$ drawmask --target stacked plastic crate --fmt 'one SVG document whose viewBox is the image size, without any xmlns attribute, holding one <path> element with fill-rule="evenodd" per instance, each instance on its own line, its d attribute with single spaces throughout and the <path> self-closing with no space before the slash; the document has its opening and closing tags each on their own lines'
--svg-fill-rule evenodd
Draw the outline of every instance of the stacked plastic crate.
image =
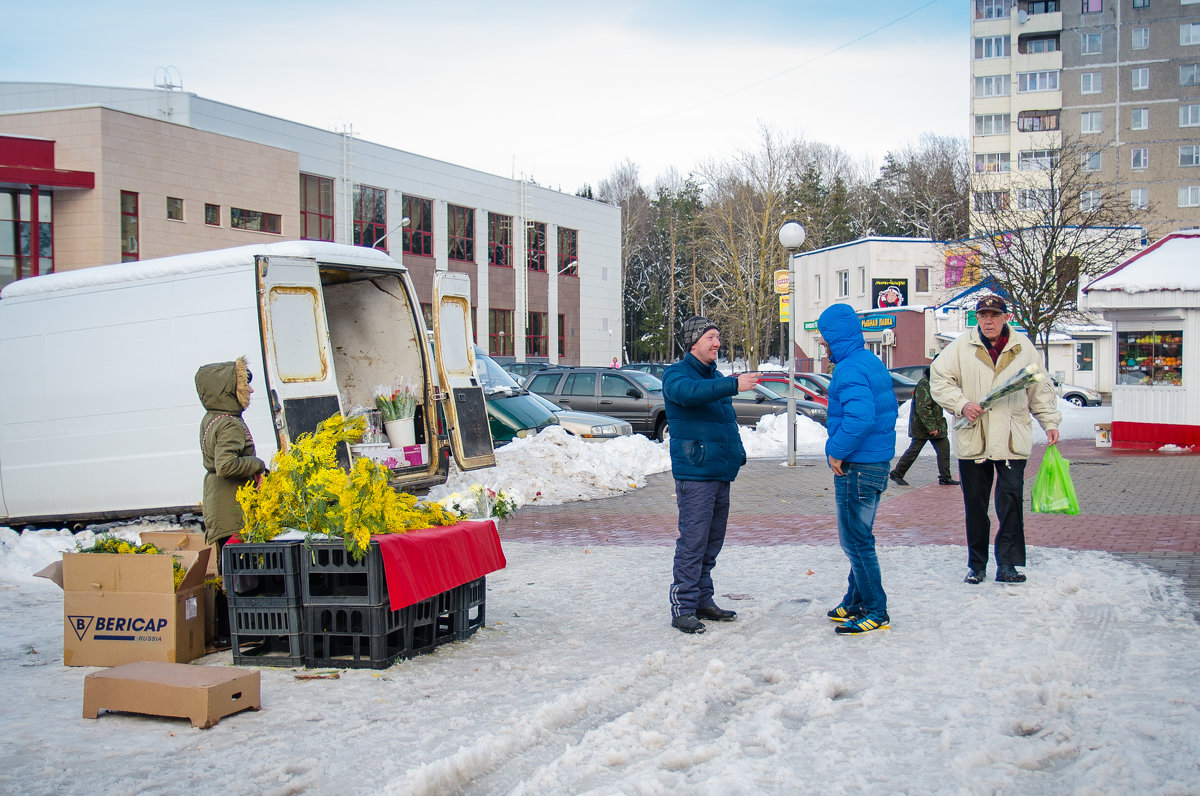
<svg viewBox="0 0 1200 796">
<path fill-rule="evenodd" d="M 299 574 L 300 542 L 226 544 L 222 549 L 222 579 L 228 600 L 234 665 L 301 666 L 305 664 L 302 598 Z"/>
</svg>

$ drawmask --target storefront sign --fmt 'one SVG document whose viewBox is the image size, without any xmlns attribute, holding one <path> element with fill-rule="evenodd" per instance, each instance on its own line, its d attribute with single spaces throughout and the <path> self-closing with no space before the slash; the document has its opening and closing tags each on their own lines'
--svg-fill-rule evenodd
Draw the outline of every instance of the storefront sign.
<svg viewBox="0 0 1200 796">
<path fill-rule="evenodd" d="M 777 294 L 787 294 L 790 292 L 789 287 L 790 285 L 789 272 L 786 268 L 774 271 L 774 292 Z"/>
<path fill-rule="evenodd" d="M 779 314 L 781 323 L 787 323 L 790 319 L 790 296 L 786 295 L 781 295 L 779 298 Z"/>
<path fill-rule="evenodd" d="M 808 321 L 803 323 L 803 329 L 806 331 L 813 331 L 817 329 L 817 321 Z"/>
<path fill-rule="evenodd" d="M 877 278 L 872 280 L 873 307 L 884 309 L 908 305 L 908 279 L 881 279 Z"/>
<path fill-rule="evenodd" d="M 890 315 L 870 315 L 861 318 L 861 326 L 864 331 L 875 331 L 895 327 L 897 322 L 896 316 Z"/>
</svg>

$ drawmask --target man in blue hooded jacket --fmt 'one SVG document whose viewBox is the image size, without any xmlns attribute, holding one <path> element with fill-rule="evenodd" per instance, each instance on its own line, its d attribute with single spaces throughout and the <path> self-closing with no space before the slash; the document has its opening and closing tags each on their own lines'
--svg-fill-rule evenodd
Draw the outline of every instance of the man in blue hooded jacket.
<svg viewBox="0 0 1200 796">
<path fill-rule="evenodd" d="M 670 437 L 670 450 L 678 510 L 678 533 L 670 592 L 672 626 L 686 633 L 704 633 L 705 625 L 699 620 L 734 621 L 736 613 L 716 606 L 711 572 L 724 542 L 730 504 L 730 485 L 746 459 L 731 399 L 739 391 L 751 389 L 758 380 L 752 375 L 722 376 L 715 367 L 721 339 L 716 324 L 700 315 L 685 320 L 678 338 L 687 354 L 664 371 L 663 390 Z"/>
<path fill-rule="evenodd" d="M 822 311 L 817 326 L 835 365 L 829 389 L 826 455 L 835 476 L 835 495 L 840 544 L 851 563 L 847 592 L 838 606 L 827 613 L 830 619 L 840 623 L 834 630 L 839 634 L 859 634 L 888 628 L 890 623 L 872 529 L 880 498 L 887 485 L 891 460 L 895 453 L 895 428 L 898 412 L 890 375 L 878 357 L 865 348 L 860 319 L 850 306 L 839 302 Z"/>
</svg>

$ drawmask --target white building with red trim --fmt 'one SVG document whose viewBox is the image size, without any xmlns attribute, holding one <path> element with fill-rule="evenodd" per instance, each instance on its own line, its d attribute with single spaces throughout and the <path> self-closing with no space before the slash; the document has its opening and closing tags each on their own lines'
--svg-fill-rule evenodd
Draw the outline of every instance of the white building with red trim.
<svg viewBox="0 0 1200 796">
<path fill-rule="evenodd" d="M 1115 325 L 1116 377 L 1113 392 L 1112 444 L 1115 448 L 1138 449 L 1158 449 L 1166 445 L 1200 447 L 1200 307 L 1200 228 L 1169 234 L 1084 287 L 1088 309 L 1099 312 Z"/>
</svg>

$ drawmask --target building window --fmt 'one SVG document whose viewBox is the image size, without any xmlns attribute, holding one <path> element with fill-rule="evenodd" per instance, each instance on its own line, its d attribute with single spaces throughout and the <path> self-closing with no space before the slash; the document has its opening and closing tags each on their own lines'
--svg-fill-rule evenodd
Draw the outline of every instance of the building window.
<svg viewBox="0 0 1200 796">
<path fill-rule="evenodd" d="M 1179 167 L 1191 167 L 1200 166 L 1200 145 L 1184 145 L 1179 147 Z"/>
<path fill-rule="evenodd" d="M 975 170 L 977 173 L 1000 172 L 1008 172 L 1010 169 L 1010 154 L 1006 152 L 1001 153 L 980 153 L 975 155 Z"/>
<path fill-rule="evenodd" d="M 861 266 L 858 270 L 860 279 L 859 280 L 860 284 L 859 295 L 865 295 L 867 291 L 867 269 Z"/>
<path fill-rule="evenodd" d="M 1131 111 L 1131 130 L 1145 130 L 1149 128 L 1148 115 L 1148 108 L 1133 108 Z"/>
<path fill-rule="evenodd" d="M 1087 111 L 1081 113 L 1080 129 L 1080 133 L 1091 134 L 1102 132 L 1102 112 L 1098 111 Z"/>
<path fill-rule="evenodd" d="M 1018 171 L 1047 170 L 1057 165 L 1058 159 L 1058 150 L 1027 150 L 1018 152 Z"/>
<path fill-rule="evenodd" d="M 1017 210 L 1046 210 L 1054 206 L 1054 190 L 1047 188 L 1039 189 L 1018 189 L 1017 194 Z"/>
<path fill-rule="evenodd" d="M 1134 188 L 1130 190 L 1130 208 L 1137 210 L 1144 210 L 1148 208 L 1148 189 L 1144 188 Z"/>
<path fill-rule="evenodd" d="M 1180 67 L 1179 85 L 1183 86 L 1193 86 L 1200 85 L 1200 64 L 1188 64 Z"/>
<path fill-rule="evenodd" d="M 184 204 L 182 198 L 170 197 L 166 197 L 166 216 L 168 220 L 173 220 L 184 221 Z"/>
<path fill-rule="evenodd" d="M 489 264 L 494 266 L 512 268 L 512 216 L 489 214 L 488 221 L 488 230 Z"/>
<path fill-rule="evenodd" d="M 473 209 L 448 204 L 447 208 L 448 222 L 448 259 L 456 261 L 473 262 L 475 257 L 474 248 L 474 219 L 475 213 Z"/>
<path fill-rule="evenodd" d="M 1149 88 L 1150 76 L 1150 71 L 1148 67 L 1139 67 L 1131 70 L 1131 86 L 1132 90 L 1144 90 Z"/>
<path fill-rule="evenodd" d="M 565 315 L 559 313 L 558 318 L 557 334 L 558 332 L 558 355 L 560 358 L 566 356 L 566 350 L 565 319 Z"/>
<path fill-rule="evenodd" d="M 1034 132 L 1059 130 L 1059 110 L 1034 110 L 1032 111 L 1021 111 L 1018 116 L 1018 131 L 1023 132 Z"/>
<path fill-rule="evenodd" d="M 1132 30 L 1131 37 L 1131 43 L 1132 49 L 1137 50 L 1145 49 L 1149 48 L 1149 29 L 1146 27 L 1137 27 Z"/>
<path fill-rule="evenodd" d="M 1200 207 L 1200 186 L 1185 186 L 1178 189 L 1178 207 Z"/>
<path fill-rule="evenodd" d="M 428 303 L 421 303 L 422 314 L 428 331 L 433 329 L 433 305 Z M 472 330 L 475 328 L 472 324 Z"/>
<path fill-rule="evenodd" d="M 1139 147 L 1130 149 L 1131 157 L 1131 169 L 1136 170 L 1143 170 L 1148 168 L 1148 148 L 1144 147 Z"/>
<path fill-rule="evenodd" d="M 0 188 L 0 286 L 19 279 L 53 272 L 53 260 L 52 193 L 39 191 L 36 226 L 33 221 L 32 194 L 30 189 Z M 36 227 L 36 235 L 30 233 Z"/>
<path fill-rule="evenodd" d="M 1117 385 L 1149 385 L 1156 384 L 1176 386 L 1182 386 L 1182 371 L 1184 358 L 1182 326 L 1173 331 L 1152 330 L 1124 331 L 1117 333 Z"/>
<path fill-rule="evenodd" d="M 138 194 L 134 192 L 120 191 L 121 227 L 121 250 L 122 262 L 139 260 L 138 201 Z"/>
<path fill-rule="evenodd" d="M 546 224 L 542 222 L 528 222 L 527 227 L 527 267 L 529 271 L 546 272 Z"/>
<path fill-rule="evenodd" d="M 578 276 L 578 231 L 573 229 L 558 227 L 558 260 L 557 273 L 572 276 Z"/>
<path fill-rule="evenodd" d="M 1100 54 L 1102 51 L 1102 35 L 1099 33 L 1085 33 L 1081 35 L 1081 53 L 1085 55 L 1090 54 Z"/>
<path fill-rule="evenodd" d="M 837 286 L 837 298 L 844 298 L 849 296 L 849 270 L 840 270 L 834 273 Z"/>
<path fill-rule="evenodd" d="M 1008 192 L 1002 191 L 978 191 L 973 193 L 974 206 L 977 212 L 986 213 L 993 213 L 1007 210 L 1009 206 L 1009 196 Z"/>
<path fill-rule="evenodd" d="M 1055 70 L 1042 71 L 1023 73 L 1018 73 L 1018 93 L 1049 91 L 1059 91 L 1059 71 Z"/>
<path fill-rule="evenodd" d="M 513 324 L 514 320 L 514 310 L 489 309 L 488 352 L 490 356 L 514 356 Z"/>
<path fill-rule="evenodd" d="M 275 234 L 281 234 L 281 215 L 236 208 L 230 208 L 231 228 L 270 233 Z"/>
<path fill-rule="evenodd" d="M 1089 152 L 1082 155 L 1082 170 L 1088 172 L 1097 172 L 1101 170 L 1102 166 L 1102 156 L 1101 152 Z"/>
<path fill-rule="evenodd" d="M 987 114 L 987 115 L 975 115 L 975 136 L 1000 135 L 1008 135 L 1010 126 L 1010 114 Z"/>
<path fill-rule="evenodd" d="M 930 269 L 927 267 L 917 267 L 915 270 L 915 293 L 928 293 L 930 289 Z"/>
<path fill-rule="evenodd" d="M 975 0 L 975 19 L 992 19 L 1009 18 L 1011 3 L 1007 0 Z"/>
<path fill-rule="evenodd" d="M 410 224 L 403 230 L 403 252 L 413 255 L 433 256 L 432 211 L 432 200 L 404 195 L 402 199 L 402 215 L 410 219 Z"/>
<path fill-rule="evenodd" d="M 1200 23 L 1185 23 L 1180 25 L 1180 46 L 1200 44 Z"/>
<path fill-rule="evenodd" d="M 1179 127 L 1189 127 L 1200 126 L 1200 104 L 1190 104 L 1181 106 L 1179 110 Z"/>
<path fill-rule="evenodd" d="M 1082 0 L 1082 4 L 1081 13 L 1098 13 L 1102 12 L 1103 3 L 1102 0 Z"/>
<path fill-rule="evenodd" d="M 975 59 L 983 59 L 1010 57 L 1010 38 L 1006 36 L 994 36 L 992 37 L 978 37 L 974 39 Z"/>
<path fill-rule="evenodd" d="M 1148 8 L 1151 0 L 1133 0 L 1132 8 Z"/>
<path fill-rule="evenodd" d="M 301 239 L 328 241 L 334 241 L 334 217 L 333 194 L 334 183 L 332 179 L 301 173 L 299 177 L 300 183 L 300 203 Z"/>
<path fill-rule="evenodd" d="M 817 273 L 813 278 L 813 303 L 818 304 L 822 302 L 821 280 L 821 276 Z"/>
<path fill-rule="evenodd" d="M 1092 94 L 1101 93 L 1102 89 L 1102 74 L 1099 72 L 1086 72 L 1080 74 L 1080 90 L 1081 94 Z"/>
<path fill-rule="evenodd" d="M 1101 191 L 1097 190 L 1089 190 L 1080 192 L 1080 210 L 1083 212 L 1090 212 L 1098 210 L 1101 205 Z"/>
<path fill-rule="evenodd" d="M 205 224 L 211 226 L 220 226 L 220 206 L 215 204 L 205 203 Z"/>
<path fill-rule="evenodd" d="M 526 334 L 526 356 L 532 356 L 543 357 L 548 356 L 548 344 L 547 335 L 548 313 L 530 312 L 528 314 Z"/>
<path fill-rule="evenodd" d="M 1032 54 L 1056 52 L 1060 50 L 1059 43 L 1059 38 L 1058 34 L 1048 35 L 1043 34 L 1035 36 L 1024 36 L 1019 39 L 1019 52 L 1023 54 Z"/>
<path fill-rule="evenodd" d="M 1093 371 L 1094 361 L 1093 349 L 1094 344 L 1090 342 L 1080 342 L 1075 344 L 1076 352 L 1076 370 L 1080 372 L 1088 372 Z"/>
<path fill-rule="evenodd" d="M 364 185 L 355 184 L 353 190 L 353 241 L 354 245 L 376 248 L 386 251 L 387 215 L 386 190 Z"/>
<path fill-rule="evenodd" d="M 974 81 L 975 97 L 981 97 L 1009 96 L 1011 92 L 1011 80 L 1009 74 L 1001 75 L 976 77 Z"/>
</svg>

